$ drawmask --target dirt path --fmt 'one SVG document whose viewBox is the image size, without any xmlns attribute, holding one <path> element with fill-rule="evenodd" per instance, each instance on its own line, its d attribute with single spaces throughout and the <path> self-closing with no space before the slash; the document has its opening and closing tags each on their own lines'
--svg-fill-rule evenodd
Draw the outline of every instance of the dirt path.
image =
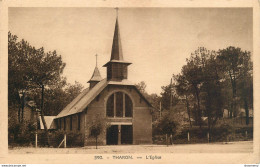
<svg viewBox="0 0 260 167">
<path fill-rule="evenodd" d="M 94 146 L 90 146 L 78 148 L 42 148 L 22 147 L 10 148 L 9 151 L 10 154 L 25 154 L 23 153 L 32 154 L 56 154 L 54 153 L 61 154 L 106 154 L 106 153 L 110 154 L 125 153 L 125 154 L 130 153 L 248 153 L 253 151 L 253 141 L 242 141 L 240 142 L 221 143 L 201 144 L 183 144 L 166 146 L 164 145 L 138 145 L 104 146 L 98 146 L 96 150 Z"/>
</svg>

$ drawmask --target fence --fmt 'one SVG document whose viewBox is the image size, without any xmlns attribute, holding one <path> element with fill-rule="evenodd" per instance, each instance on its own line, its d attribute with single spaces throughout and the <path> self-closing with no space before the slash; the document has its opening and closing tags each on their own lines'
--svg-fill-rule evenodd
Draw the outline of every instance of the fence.
<svg viewBox="0 0 260 167">
<path fill-rule="evenodd" d="M 84 146 L 83 134 L 72 132 L 65 133 L 64 131 L 50 131 L 47 139 L 47 136 L 44 130 L 38 130 L 38 134 L 34 131 L 13 135 L 9 134 L 8 138 L 10 147 L 17 146 L 22 146 L 41 147 L 58 147 L 60 144 L 60 147 L 64 147 L 66 144 L 66 147 L 80 147 Z M 66 136 L 66 142 L 60 143 L 64 140 L 65 134 Z"/>
<path fill-rule="evenodd" d="M 201 143 L 222 142 L 241 141 L 252 140 L 253 138 L 253 127 L 238 127 L 231 129 L 226 129 L 229 127 L 218 127 L 213 130 L 209 134 L 207 127 L 203 127 L 200 129 L 199 127 L 193 126 L 193 128 L 189 129 L 183 129 L 180 133 L 173 136 L 172 139 L 172 143 L 175 144 L 188 144 Z M 162 145 L 166 145 L 171 144 L 170 136 L 168 135 L 154 135 L 153 138 L 153 143 L 155 144 Z"/>
</svg>

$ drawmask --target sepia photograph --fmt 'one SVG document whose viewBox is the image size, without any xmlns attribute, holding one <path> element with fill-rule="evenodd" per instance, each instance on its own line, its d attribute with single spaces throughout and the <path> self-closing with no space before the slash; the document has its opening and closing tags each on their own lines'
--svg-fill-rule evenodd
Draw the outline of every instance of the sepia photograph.
<svg viewBox="0 0 260 167">
<path fill-rule="evenodd" d="M 220 154 L 231 153 L 254 154 L 254 117 L 255 113 L 254 94 L 254 79 L 255 75 L 253 63 L 256 59 L 253 55 L 253 8 L 245 7 L 198 7 L 194 8 L 182 7 L 177 8 L 171 7 L 116 7 L 8 7 L 8 148 L 8 154 L 13 156 L 38 154 L 43 155 L 77 155 L 81 154 L 92 155 L 94 161 L 116 160 L 128 160 L 120 163 L 132 162 L 129 160 L 165 160 L 162 154 L 188 154 L 193 153 Z"/>
</svg>

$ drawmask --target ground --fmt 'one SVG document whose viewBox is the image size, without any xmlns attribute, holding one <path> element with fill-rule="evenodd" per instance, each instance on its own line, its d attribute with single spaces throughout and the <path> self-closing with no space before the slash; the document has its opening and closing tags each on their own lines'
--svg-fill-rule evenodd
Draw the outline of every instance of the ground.
<svg viewBox="0 0 260 167">
<path fill-rule="evenodd" d="M 29 154 L 33 153 L 48 154 L 56 154 L 54 153 L 63 154 L 75 154 L 73 153 L 80 154 L 117 154 L 124 153 L 122 154 L 131 153 L 248 153 L 253 152 L 253 141 L 242 141 L 238 142 L 221 143 L 199 144 L 188 144 L 168 145 L 170 146 L 162 145 L 137 145 L 103 146 L 98 146 L 98 149 L 95 148 L 95 146 L 90 146 L 78 148 L 44 148 L 22 147 L 9 148 L 9 153 L 14 154 L 22 154 L 26 153 Z"/>
</svg>

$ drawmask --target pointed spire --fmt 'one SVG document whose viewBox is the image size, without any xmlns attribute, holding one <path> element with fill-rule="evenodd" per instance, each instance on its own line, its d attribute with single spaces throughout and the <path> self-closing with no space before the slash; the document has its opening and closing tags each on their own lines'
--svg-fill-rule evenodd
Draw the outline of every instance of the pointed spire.
<svg viewBox="0 0 260 167">
<path fill-rule="evenodd" d="M 118 8 L 115 8 L 117 13 L 116 18 L 116 20 L 114 32 L 112 48 L 110 61 L 104 65 L 103 65 L 104 67 L 109 66 L 107 65 L 113 62 L 122 63 L 128 64 L 128 65 L 132 63 L 124 61 L 122 49 L 122 47 L 120 33 L 119 27 L 118 14 Z"/>
<path fill-rule="evenodd" d="M 95 67 L 93 74 L 91 78 L 88 82 L 95 81 L 101 81 L 102 79 L 100 72 L 98 68 L 99 67 Z"/>
<path fill-rule="evenodd" d="M 118 16 L 116 19 L 115 29 L 114 33 L 113 42 L 112 48 L 111 59 L 109 60 L 119 60 L 123 61 L 123 55 L 121 41 L 119 27 L 118 20 Z"/>
<path fill-rule="evenodd" d="M 92 81 L 101 81 L 102 79 L 100 72 L 97 66 L 97 56 L 98 56 L 96 53 L 95 57 L 96 55 L 96 66 L 93 73 L 91 79 L 87 82 L 90 83 Z"/>
<path fill-rule="evenodd" d="M 118 14 L 117 12 L 115 27 L 114 33 L 113 40 L 112 48 L 110 61 L 106 63 L 103 67 L 107 67 L 107 80 L 120 81 L 124 80 L 122 79 L 127 79 L 127 66 L 133 63 L 131 63 L 123 60 L 123 55 L 121 41 L 119 27 L 118 18 Z M 118 13 L 118 9 L 116 7 L 116 9 Z"/>
</svg>

